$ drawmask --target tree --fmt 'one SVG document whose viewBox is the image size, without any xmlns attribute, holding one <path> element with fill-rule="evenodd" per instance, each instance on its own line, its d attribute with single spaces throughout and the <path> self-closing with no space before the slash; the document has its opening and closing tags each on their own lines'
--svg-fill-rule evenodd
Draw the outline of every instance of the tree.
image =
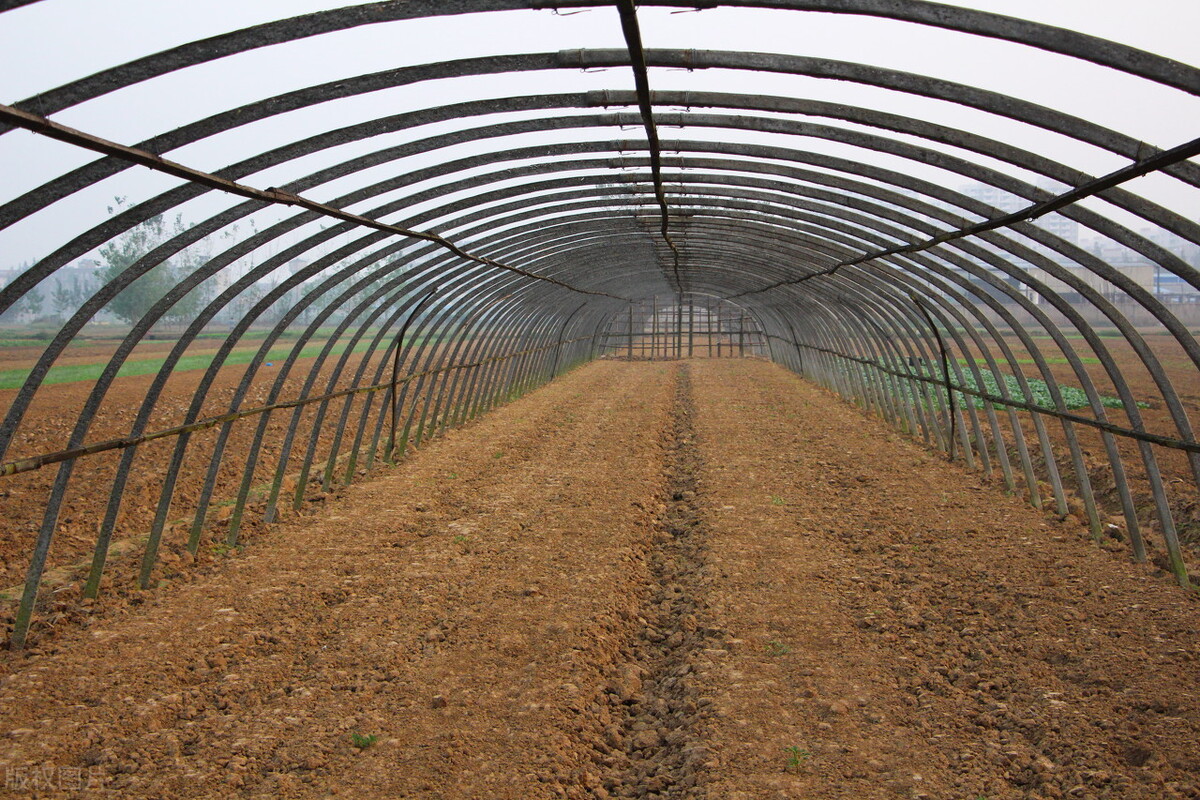
<svg viewBox="0 0 1200 800">
<path fill-rule="evenodd" d="M 25 305 L 25 309 L 36 319 L 41 315 L 44 301 L 44 297 L 40 289 L 35 287 L 26 293 L 23 299 Z"/>
<path fill-rule="evenodd" d="M 81 307 L 91 296 L 95 291 L 95 287 L 92 280 L 89 278 L 82 281 L 77 276 L 73 278 L 70 291 L 72 303 L 76 308 Z"/>
<path fill-rule="evenodd" d="M 256 304 L 261 300 L 265 293 L 261 285 L 256 282 L 246 287 L 234 300 L 230 305 L 231 310 L 236 320 L 243 319 Z"/>
<path fill-rule="evenodd" d="M 60 318 L 66 317 L 69 309 L 75 306 L 74 299 L 76 294 L 61 281 L 55 285 L 51 293 L 51 302 Z"/>
<path fill-rule="evenodd" d="M 157 264 L 126 287 L 108 303 L 107 309 L 126 322 L 134 324 L 146 314 L 150 308 L 190 274 L 206 262 L 208 254 L 192 246 Z M 103 265 L 99 272 L 102 280 L 107 283 L 115 279 L 160 245 L 187 230 L 180 214 L 170 226 L 161 214 L 135 226 L 100 248 L 99 255 Z M 177 301 L 163 316 L 168 323 L 181 323 L 194 316 L 208 297 L 207 287 L 202 284 Z M 118 197 L 116 201 L 118 208 L 126 203 L 125 199 Z M 111 206 L 109 213 L 116 213 Z"/>
</svg>

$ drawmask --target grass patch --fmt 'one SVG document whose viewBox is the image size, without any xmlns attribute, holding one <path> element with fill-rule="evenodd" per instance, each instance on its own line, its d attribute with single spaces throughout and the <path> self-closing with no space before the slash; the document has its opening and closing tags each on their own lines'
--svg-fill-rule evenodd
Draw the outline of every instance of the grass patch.
<svg viewBox="0 0 1200 800">
<path fill-rule="evenodd" d="M 94 382 L 100 377 L 107 361 L 89 364 L 52 366 L 42 384 L 49 385 L 85 381 Z M 166 362 L 165 358 L 128 360 L 117 373 L 119 378 L 157 373 Z M 172 372 L 177 372 L 209 368 L 216 355 L 210 353 L 185 356 L 179 359 Z M 29 369 L 0 370 L 0 389 L 10 389 L 19 388 L 31 373 Z M 246 349 L 230 352 L 223 366 L 232 366 L 249 364 L 257 350 Z M 280 347 L 269 350 L 266 362 L 286 359 L 291 347 Z M 302 349 L 299 358 L 313 358 L 321 352 L 324 344 L 313 344 Z M 352 350 L 356 353 L 369 349 L 369 342 L 359 342 Z M 334 345 L 330 354 L 339 354 L 345 351 L 345 345 Z"/>
<path fill-rule="evenodd" d="M 1113 328 L 1103 328 L 1094 330 L 1096 336 L 1100 338 L 1124 338 L 1124 334 L 1119 329 Z M 1063 338 L 1081 340 L 1085 338 L 1081 333 L 1075 332 L 1069 332 L 1065 330 L 1061 332 Z M 1030 338 L 1035 339 L 1049 339 L 1053 338 L 1049 333 L 1029 333 Z M 1144 330 L 1139 332 L 1145 333 Z M 1009 332 L 1013 335 L 1016 333 Z"/>
</svg>

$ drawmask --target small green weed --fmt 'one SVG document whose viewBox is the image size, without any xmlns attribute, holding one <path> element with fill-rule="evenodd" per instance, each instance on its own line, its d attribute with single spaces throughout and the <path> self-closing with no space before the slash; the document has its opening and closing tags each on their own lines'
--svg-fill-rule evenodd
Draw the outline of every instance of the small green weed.
<svg viewBox="0 0 1200 800">
<path fill-rule="evenodd" d="M 466 535 L 459 534 L 454 536 L 451 541 L 455 544 L 464 544 L 470 541 L 470 537 Z"/>
<path fill-rule="evenodd" d="M 792 652 L 790 646 L 777 640 L 772 640 L 767 643 L 766 648 L 768 655 L 776 657 L 786 655 Z"/>
<path fill-rule="evenodd" d="M 794 769 L 799 767 L 812 757 L 810 752 L 797 746 L 790 746 L 785 748 L 785 751 L 788 755 L 787 768 Z"/>
<path fill-rule="evenodd" d="M 773 505 L 783 505 L 786 503 L 782 497 L 776 495 L 772 495 L 770 499 Z"/>
<path fill-rule="evenodd" d="M 499 459 L 503 458 L 504 454 L 502 451 L 498 451 L 493 454 L 493 458 L 495 459 Z"/>
<path fill-rule="evenodd" d="M 359 749 L 366 749 L 373 745 L 378 739 L 377 735 L 373 734 L 364 735 L 357 732 L 351 732 L 351 741 L 353 746 Z"/>
</svg>

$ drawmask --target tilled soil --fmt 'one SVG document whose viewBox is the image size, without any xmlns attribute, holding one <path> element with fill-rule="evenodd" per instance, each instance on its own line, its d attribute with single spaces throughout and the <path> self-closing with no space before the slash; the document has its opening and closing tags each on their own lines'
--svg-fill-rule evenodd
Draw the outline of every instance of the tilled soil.
<svg viewBox="0 0 1200 800">
<path fill-rule="evenodd" d="M 714 664 L 705 658 L 710 653 L 726 654 L 720 647 L 721 631 L 711 627 L 707 605 L 708 587 L 705 578 L 706 534 L 698 507 L 696 487 L 700 469 L 699 456 L 694 439 L 692 391 L 689 366 L 680 367 L 671 414 L 670 436 L 666 444 L 666 494 L 648 555 L 650 593 L 638 616 L 640 627 L 615 680 L 606 687 L 606 699 L 617 717 L 605 730 L 606 742 L 613 750 L 600 758 L 603 792 L 590 785 L 597 796 L 683 798 L 696 796 L 708 750 L 700 730 L 703 719 L 699 694 Z"/>
<path fill-rule="evenodd" d="M 48 558 L 49 570 L 62 572 L 50 580 L 51 587 L 80 580 L 92 556 L 123 451 L 112 450 L 75 461 Z M 19 597 L 58 467 L 52 466 L 7 477 L 0 491 L 0 592 Z M 151 528 L 177 439 L 173 437 L 139 445 L 124 490 L 113 536 L 115 550 L 139 553 Z M 321 502 L 351 477 L 365 475 L 366 445 L 351 476 L 346 458 L 364 404 L 377 410 L 380 397 L 342 399 L 329 405 L 315 444 L 308 481 L 300 493 L 308 502 Z M 41 387 L 19 427 L 6 458 L 28 457 L 67 448 L 75 423 L 94 386 L 82 381 Z M 184 549 L 218 437 L 218 427 L 194 432 L 177 475 L 156 578 L 172 573 L 181 560 L 190 564 L 194 556 Z M 199 557 L 203 559 L 210 546 L 221 548 L 259 419 L 252 417 L 232 426 L 221 457 Z M 155 376 L 145 375 L 116 378 L 92 421 L 86 441 L 92 443 L 126 437 Z M 282 454 L 282 445 L 294 411 L 275 411 L 271 417 L 258 455 L 243 534 L 250 537 L 265 508 L 264 498 Z M 167 382 L 151 416 L 149 431 L 182 424 L 205 371 L 193 369 L 174 373 Z M 278 514 L 288 515 L 318 406 L 314 404 L 300 410 L 300 421 L 283 482 Z M 243 364 L 220 369 L 213 381 L 198 417 L 204 418 L 226 413 L 246 370 Z M 257 372 L 240 407 L 267 405 L 282 362 L 271 362 Z M 309 395 L 350 387 L 361 359 L 353 354 L 335 381 L 332 360 L 327 359 Z M 120 590 L 137 572 L 138 558 L 121 558 L 111 550 L 102 591 Z M 277 399 L 298 397 L 316 358 L 296 360 Z M 343 460 L 326 475 L 325 468 L 345 401 L 353 411 L 348 435 L 342 437 L 340 454 Z M 424 363 L 429 351 L 419 347 L 408 352 L 400 369 Z M 18 391 L 0 389 L 0 408 L 7 410 Z M 0 623 L 11 622 L 16 602 L 0 607 Z M 35 642 L 46 632 L 40 613 L 30 634 Z M 401 422 L 424 405 L 411 403 L 400 411 Z M 50 602 L 45 610 L 55 614 L 70 612 Z M 366 371 L 373 375 L 379 358 Z"/>
<path fill-rule="evenodd" d="M 707 465 L 699 491 L 710 522 L 713 610 L 731 637 L 728 670 L 714 692 L 720 765 L 712 791 L 716 797 L 1149 798 L 1200 796 L 1200 704 L 1196 704 L 1200 662 L 1197 597 L 1173 586 L 1164 574 L 1094 545 L 1078 525 L 1053 522 L 853 410 L 780 370 L 753 362 L 696 366 L 697 433 Z"/>
<path fill-rule="evenodd" d="M 1185 556 L 1193 566 L 1200 555 L 1200 498 L 1185 451 L 1158 446 L 1153 451 L 1180 540 L 1185 544 Z M 1138 411 L 1145 430 L 1174 438 L 1181 435 L 1157 385 L 1132 347 L 1122 339 L 1104 338 L 1104 344 L 1136 399 L 1148 405 Z M 1181 405 L 1193 428 L 1200 426 L 1200 375 L 1180 345 L 1170 335 L 1159 332 L 1143 332 L 1143 336 L 1178 394 Z M 1077 424 L 1074 428 L 1099 508 L 1108 523 L 1122 529 L 1126 527 L 1109 457 L 1098 430 Z M 1164 560 L 1162 533 L 1138 443 L 1126 437 L 1114 437 L 1127 482 L 1150 548 L 1157 549 L 1157 557 Z M 1075 488 L 1074 468 L 1062 426 L 1047 418 L 1045 429 L 1054 446 L 1059 471 L 1070 488 Z M 1053 376 L 1064 386 L 1079 387 L 1080 381 L 1054 344 L 1042 339 Z M 1115 388 L 1098 359 L 1088 355 L 1090 350 L 1084 346 L 1079 351 L 1089 375 L 1102 395 L 1116 396 Z M 1022 425 L 1043 479 L 1046 471 L 1036 445 L 1036 434 L 1029 415 L 1021 414 Z M 1027 362 L 1024 372 L 1030 378 L 1039 376 L 1025 347 L 1013 336 L 1007 341 L 1017 358 Z M 1110 408 L 1106 413 L 1108 421 L 1128 427 L 1133 425 L 1123 411 Z M 1012 446 L 1005 415 L 1000 414 L 1000 423 Z M 1048 486 L 1044 486 L 1044 502 L 1053 503 Z M 1083 515 L 1082 501 L 1074 501 L 1077 515 Z"/>
<path fill-rule="evenodd" d="M 308 518 L 281 524 L 192 582 L 151 590 L 143 603 L 96 616 L 92 626 L 62 633 L 50 652 L 0 660 L 0 769 L 13 796 L 84 796 L 101 787 L 120 797 L 739 798 L 1200 798 L 1199 601 L 1152 568 L 1131 564 L 1116 543 L 1098 549 L 1077 525 L 1054 522 L 794 376 L 762 361 L 695 361 L 684 363 L 595 363 L 442 438 Z"/>
</svg>

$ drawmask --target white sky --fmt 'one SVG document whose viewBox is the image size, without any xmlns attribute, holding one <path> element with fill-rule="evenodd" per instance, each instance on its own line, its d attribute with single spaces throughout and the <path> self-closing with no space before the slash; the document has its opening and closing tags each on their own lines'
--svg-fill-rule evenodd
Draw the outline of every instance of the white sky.
<svg viewBox="0 0 1200 800">
<path fill-rule="evenodd" d="M 1200 100 L 1104 69 L 1011 44 L 885 20 L 827 14 L 722 9 L 681 13 L 645 7 L 639 13 L 645 46 L 773 52 L 862 62 L 977 85 L 1078 115 L 1160 147 L 1174 146 L 1200 135 Z M 55 120 L 128 144 L 216 112 L 304 86 L 399 66 L 481 55 L 624 46 L 615 9 L 606 7 L 560 15 L 547 11 L 507 12 L 380 24 L 259 50 L 148 81 L 57 114 Z M 270 20 L 348 4 L 321 0 L 104 0 L 45 0 L 0 16 L 0 102 L 11 103 L 103 68 L 189 41 Z M 452 102 L 508 95 L 633 88 L 628 68 L 583 73 L 578 70 L 451 80 L 408 86 L 326 104 L 254 124 L 175 151 L 169 157 L 212 171 L 276 144 L 378 116 Z M 729 72 L 652 70 L 651 88 L 759 93 L 837 101 L 919 117 L 1006 141 L 1098 175 L 1128 162 L 1045 131 L 953 105 L 840 82 Z M 1200 3 L 1183 0 L 995 0 L 964 5 L 1040 21 L 1112 39 L 1196 65 Z M 116 194 L 140 201 L 177 183 L 137 167 L 78 194 L 0 233 L 0 270 L 40 256 L 67 238 L 102 220 Z M 89 152 L 19 131 L 0 137 L 0 203 L 23 193 L 58 174 L 95 159 Z M 559 141 L 641 138 L 641 131 L 613 129 L 536 134 L 465 145 L 379 167 L 364 176 L 313 189 L 308 195 L 324 200 L 392 174 L 488 150 Z M 355 142 L 245 179 L 257 187 L 278 184 L 354 155 L 459 127 L 457 122 Z M 839 143 L 747 133 L 736 138 L 844 156 L 898 169 L 959 189 L 961 177 Z M 1151 176 L 1125 186 L 1197 219 L 1200 194 L 1167 177 Z M 234 201 L 214 195 L 189 205 L 184 216 L 196 220 Z M 693 127 L 682 135 L 697 139 L 728 139 L 732 135 Z M 259 215 L 259 227 L 282 212 Z M 664 139 L 680 135 L 677 129 L 663 128 Z"/>
</svg>

